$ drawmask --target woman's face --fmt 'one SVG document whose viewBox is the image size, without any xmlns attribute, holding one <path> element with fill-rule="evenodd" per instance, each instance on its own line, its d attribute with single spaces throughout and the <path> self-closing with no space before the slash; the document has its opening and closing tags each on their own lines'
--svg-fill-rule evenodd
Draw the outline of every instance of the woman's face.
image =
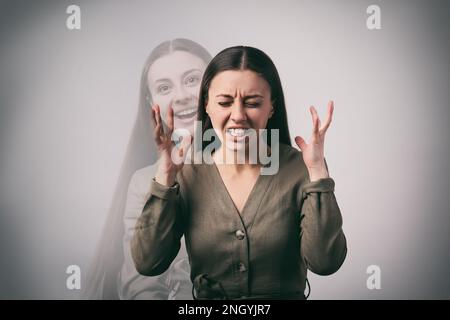
<svg viewBox="0 0 450 320">
<path fill-rule="evenodd" d="M 211 120 L 214 129 L 223 143 L 225 138 L 225 145 L 228 150 L 235 151 L 249 148 L 245 136 L 250 134 L 249 129 L 254 129 L 259 137 L 259 130 L 266 128 L 268 120 L 273 115 L 273 110 L 271 100 L 271 90 L 269 85 L 266 80 L 254 72 L 249 70 L 239 71 L 230 70 L 221 72 L 214 77 L 209 88 L 206 110 Z"/>
<path fill-rule="evenodd" d="M 149 69 L 148 78 L 149 87 L 154 103 L 160 106 L 162 118 L 165 122 L 169 104 L 174 110 L 174 128 L 177 129 L 183 128 L 188 130 L 193 135 L 194 123 L 197 118 L 198 96 L 201 81 L 206 65 L 200 58 L 188 52 L 182 51 L 176 51 L 156 60 Z"/>
</svg>

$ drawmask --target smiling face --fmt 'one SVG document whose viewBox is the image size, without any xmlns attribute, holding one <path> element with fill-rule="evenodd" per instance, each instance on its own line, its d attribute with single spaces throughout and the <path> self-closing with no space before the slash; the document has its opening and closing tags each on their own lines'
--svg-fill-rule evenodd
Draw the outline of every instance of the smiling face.
<svg viewBox="0 0 450 320">
<path fill-rule="evenodd" d="M 271 100 L 271 90 L 267 81 L 256 73 L 250 70 L 238 71 L 230 70 L 221 72 L 214 77 L 211 83 L 208 93 L 208 102 L 206 107 L 206 111 L 211 119 L 212 126 L 221 140 L 229 151 L 236 151 L 248 148 L 248 142 L 245 136 L 251 133 L 251 129 L 255 130 L 258 135 L 260 129 L 265 129 L 267 125 L 268 119 L 272 116 L 273 112 Z"/>
<path fill-rule="evenodd" d="M 162 119 L 165 121 L 168 107 L 171 104 L 174 110 L 174 129 L 188 129 L 193 135 L 194 125 L 197 115 L 198 99 L 198 95 L 202 76 L 206 66 L 205 62 L 198 57 L 188 52 L 182 51 L 175 51 L 156 60 L 151 66 L 148 73 L 148 79 L 149 87 L 154 103 L 160 105 Z"/>
</svg>

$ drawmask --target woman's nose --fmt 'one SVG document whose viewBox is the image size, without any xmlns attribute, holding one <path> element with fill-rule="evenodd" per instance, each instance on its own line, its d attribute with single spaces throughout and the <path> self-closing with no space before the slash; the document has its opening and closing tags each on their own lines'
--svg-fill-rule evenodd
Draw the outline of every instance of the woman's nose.
<svg viewBox="0 0 450 320">
<path fill-rule="evenodd" d="M 247 120 L 245 107 L 244 106 L 242 103 L 243 102 L 237 101 L 239 102 L 235 102 L 231 108 L 231 119 L 235 122 L 242 122 Z"/>
<path fill-rule="evenodd" d="M 174 98 L 174 103 L 177 104 L 186 104 L 190 99 L 190 95 L 188 91 L 182 86 L 180 86 L 176 88 L 176 90 Z"/>
</svg>

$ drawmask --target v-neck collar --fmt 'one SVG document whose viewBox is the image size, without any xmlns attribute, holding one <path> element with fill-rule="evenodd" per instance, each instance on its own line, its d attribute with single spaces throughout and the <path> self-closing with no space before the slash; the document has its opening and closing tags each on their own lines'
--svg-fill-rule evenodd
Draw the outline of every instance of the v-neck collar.
<svg viewBox="0 0 450 320">
<path fill-rule="evenodd" d="M 251 226 L 258 211 L 259 206 L 264 198 L 271 180 L 272 182 L 273 175 L 263 175 L 260 173 L 253 186 L 247 198 L 243 207 L 242 212 L 239 212 L 222 178 L 219 170 L 215 162 L 212 163 L 214 164 L 206 166 L 213 167 L 209 169 L 215 181 L 214 185 L 218 186 L 217 192 L 219 193 L 218 199 L 223 198 L 226 203 L 227 207 L 225 210 L 233 210 L 235 214 L 239 217 L 242 222 L 247 229 Z"/>
</svg>

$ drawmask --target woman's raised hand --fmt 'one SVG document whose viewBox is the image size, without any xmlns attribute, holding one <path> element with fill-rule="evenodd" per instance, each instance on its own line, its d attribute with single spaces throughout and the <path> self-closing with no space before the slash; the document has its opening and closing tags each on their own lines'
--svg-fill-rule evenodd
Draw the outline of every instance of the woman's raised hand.
<svg viewBox="0 0 450 320">
<path fill-rule="evenodd" d="M 167 127 L 165 131 L 161 117 L 160 106 L 156 104 L 152 106 L 152 112 L 151 119 L 153 123 L 154 131 L 154 137 L 157 147 L 159 156 L 157 172 L 155 178 L 158 183 L 167 186 L 172 186 L 175 182 L 175 178 L 178 171 L 180 171 L 183 166 L 192 138 L 191 136 L 184 136 L 179 148 L 175 144 L 172 140 L 172 134 L 174 130 L 174 114 L 172 106 L 169 104 L 167 115 Z"/>
<path fill-rule="evenodd" d="M 304 162 L 308 169 L 310 176 L 310 180 L 314 181 L 319 179 L 328 177 L 328 173 L 326 167 L 324 157 L 324 141 L 326 132 L 331 123 L 334 106 L 333 100 L 328 103 L 327 116 L 325 122 L 322 126 L 316 110 L 313 106 L 310 107 L 310 111 L 312 115 L 313 126 L 311 142 L 308 145 L 303 138 L 299 136 L 295 136 L 295 141 L 299 148 L 301 149 Z"/>
</svg>

